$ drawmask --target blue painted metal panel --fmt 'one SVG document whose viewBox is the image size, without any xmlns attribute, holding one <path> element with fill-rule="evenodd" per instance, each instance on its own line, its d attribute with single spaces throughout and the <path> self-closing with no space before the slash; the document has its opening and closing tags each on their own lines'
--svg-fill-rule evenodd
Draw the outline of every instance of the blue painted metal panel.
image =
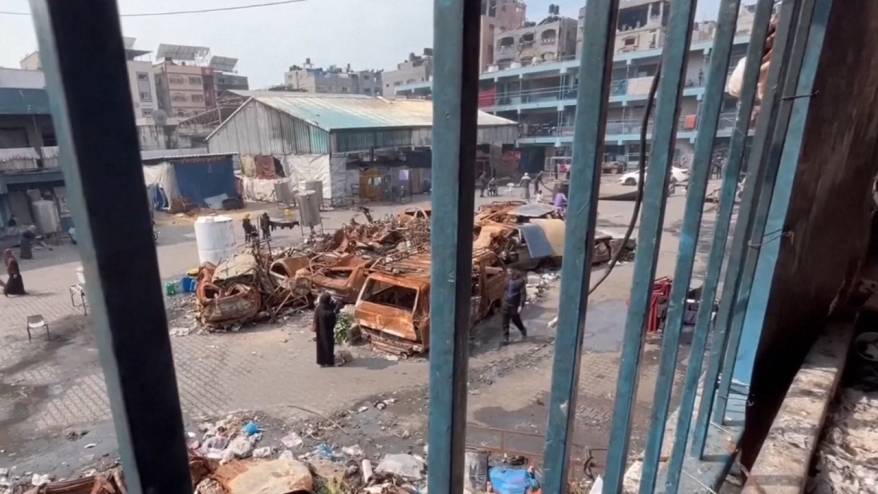
<svg viewBox="0 0 878 494">
<path fill-rule="evenodd" d="M 206 206 L 205 198 L 226 194 L 230 197 L 237 197 L 233 164 L 231 156 L 221 156 L 217 157 L 188 160 L 172 160 L 178 187 L 181 194 L 187 200 L 200 206 Z"/>
<path fill-rule="evenodd" d="M 477 129 L 478 57 L 471 55 L 478 52 L 480 3 L 476 0 L 436 0 L 434 6 L 434 71 L 437 90 L 434 96 L 432 185 L 431 246 L 432 251 L 431 276 L 430 386 L 429 439 L 430 447 L 428 488 L 431 493 L 459 493 L 463 491 L 468 346 L 469 342 L 474 200 L 475 179 L 474 175 Z"/>
<path fill-rule="evenodd" d="M 604 488 L 604 494 L 621 492 L 628 451 L 632 417 L 636 395 L 643 334 L 647 319 L 662 231 L 671 164 L 673 159 L 675 139 L 679 112 L 679 103 L 685 79 L 687 57 L 696 3 L 692 0 L 675 0 L 671 2 L 666 43 L 663 50 L 661 74 L 649 165 L 650 173 L 647 174 L 643 202 L 643 213 L 641 217 L 628 316 L 625 325 L 622 354 L 617 385 Z"/>
<path fill-rule="evenodd" d="M 568 217 L 577 219 L 566 222 L 564 254 L 561 277 L 561 298 L 564 302 L 563 310 L 559 310 L 544 460 L 544 493 L 567 493 L 567 471 L 570 446 L 572 442 L 581 352 L 586 314 L 595 231 L 605 128 L 612 67 L 612 57 L 619 0 L 593 0 L 586 3 L 585 20 L 585 34 L 579 76 L 578 109 L 575 118 L 575 131 L 568 211 Z"/>
<path fill-rule="evenodd" d="M 755 98 L 762 53 L 774 2 L 773 0 L 760 0 L 754 18 L 753 30 L 749 47 L 735 127 L 729 147 L 728 161 L 725 168 L 716 218 L 714 235 L 708 260 L 707 271 L 702 287 L 702 293 L 690 350 L 690 358 L 686 373 L 673 446 L 668 468 L 666 490 L 670 493 L 677 492 L 690 429 L 708 334 L 711 324 L 714 305 L 725 252 L 748 130 Z"/>
<path fill-rule="evenodd" d="M 694 265 L 708 181 L 711 172 L 714 142 L 724 95 L 725 81 L 728 69 L 740 0 L 723 0 L 720 6 L 713 50 L 708 69 L 705 96 L 698 119 L 700 123 L 696 140 L 682 229 L 679 240 L 678 254 L 662 341 L 661 355 L 641 476 L 640 492 L 646 494 L 654 491 L 674 380 L 686 301 Z"/>
<path fill-rule="evenodd" d="M 554 252 L 547 238 L 544 230 L 539 226 L 535 224 L 521 224 L 518 227 L 526 243 L 529 255 L 531 259 L 536 259 L 552 257 Z"/>
<path fill-rule="evenodd" d="M 742 278 L 753 220 L 758 205 L 757 200 L 767 179 L 771 179 L 768 189 L 773 185 L 774 174 L 767 178 L 766 161 L 779 112 L 781 91 L 774 89 L 781 87 L 786 77 L 795 31 L 795 22 L 798 18 L 799 4 L 798 0 L 784 0 L 781 6 L 773 50 L 772 60 L 767 78 L 768 93 L 762 105 L 757 123 L 756 132 L 748 166 L 748 175 L 738 216 L 723 287 L 723 293 L 716 318 L 708 368 L 705 378 L 705 390 L 702 394 L 693 439 L 693 453 L 700 456 L 703 452 L 712 414 L 715 396 L 724 355 L 730 340 L 730 328 L 736 306 L 736 299 Z"/>
<path fill-rule="evenodd" d="M 779 166 L 778 174 L 760 245 L 759 256 L 746 314 L 743 320 L 743 329 L 741 342 L 734 359 L 729 360 L 725 375 L 731 365 L 735 365 L 734 381 L 749 384 L 757 348 L 762 331 L 764 318 L 778 253 L 783 237 L 786 217 L 803 143 L 806 121 L 811 100 L 810 96 L 794 99 Z M 804 58 L 794 95 L 808 95 L 813 93 L 816 74 L 833 0 L 817 0 L 813 10 Z M 721 394 L 726 388 L 720 387 Z"/>
</svg>

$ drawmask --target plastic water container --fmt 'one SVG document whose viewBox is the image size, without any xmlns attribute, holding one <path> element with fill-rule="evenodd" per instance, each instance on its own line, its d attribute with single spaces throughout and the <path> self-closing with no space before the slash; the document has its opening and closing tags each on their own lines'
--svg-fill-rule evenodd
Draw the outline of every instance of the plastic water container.
<svg viewBox="0 0 878 494">
<path fill-rule="evenodd" d="M 199 261 L 202 264 L 209 262 L 217 264 L 223 260 L 231 258 L 236 252 L 237 248 L 234 230 L 234 222 L 229 216 L 203 216 L 198 218 L 194 225 Z"/>
</svg>

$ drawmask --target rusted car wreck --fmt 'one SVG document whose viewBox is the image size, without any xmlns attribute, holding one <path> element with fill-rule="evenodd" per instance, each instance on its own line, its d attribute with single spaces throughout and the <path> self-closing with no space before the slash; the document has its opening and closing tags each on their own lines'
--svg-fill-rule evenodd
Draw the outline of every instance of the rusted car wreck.
<svg viewBox="0 0 878 494">
<path fill-rule="evenodd" d="M 430 309 L 430 255 L 422 255 L 394 263 L 393 267 L 378 266 L 367 278 L 356 303 L 355 318 L 361 329 L 369 338 L 374 348 L 403 356 L 426 352 L 429 347 Z M 474 324 L 483 319 L 501 304 L 507 276 L 505 267 L 497 254 L 491 250 L 481 249 L 474 253 L 473 263 L 471 311 L 470 322 Z"/>
</svg>

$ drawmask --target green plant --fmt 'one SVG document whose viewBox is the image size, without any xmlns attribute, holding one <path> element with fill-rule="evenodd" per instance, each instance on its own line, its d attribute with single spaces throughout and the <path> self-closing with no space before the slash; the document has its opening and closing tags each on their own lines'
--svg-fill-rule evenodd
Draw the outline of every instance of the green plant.
<svg viewBox="0 0 878 494">
<path fill-rule="evenodd" d="M 354 323 L 353 316 L 348 313 L 339 313 L 334 329 L 334 338 L 336 344 L 341 344 L 349 341 L 350 335 L 350 330 Z"/>
</svg>

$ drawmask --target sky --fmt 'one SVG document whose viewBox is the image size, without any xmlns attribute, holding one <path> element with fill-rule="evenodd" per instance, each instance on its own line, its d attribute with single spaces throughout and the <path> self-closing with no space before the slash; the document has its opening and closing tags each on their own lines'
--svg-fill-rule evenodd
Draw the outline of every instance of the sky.
<svg viewBox="0 0 878 494">
<path fill-rule="evenodd" d="M 392 69 L 411 52 L 420 53 L 423 48 L 432 46 L 433 0 L 306 0 L 298 3 L 245 10 L 200 14 L 122 19 L 123 34 L 137 39 L 135 48 L 155 51 L 159 43 L 198 45 L 211 47 L 212 54 L 239 58 L 237 72 L 249 77 L 251 89 L 282 83 L 284 73 L 290 65 L 303 63 L 307 56 L 318 66 L 351 64 L 354 69 Z M 33 25 L 29 17 L 0 15 L 0 67 L 18 67 L 20 58 L 37 49 Z M 257 3 L 258 0 L 118 0 L 121 13 L 134 13 L 221 7 Z M 544 17 L 551 2 L 560 5 L 562 15 L 576 18 L 584 0 L 529 0 L 527 4 L 528 19 L 538 21 Z M 715 18 L 719 0 L 700 0 L 697 19 Z M 0 10 L 29 12 L 28 0 L 0 0 Z"/>
</svg>

